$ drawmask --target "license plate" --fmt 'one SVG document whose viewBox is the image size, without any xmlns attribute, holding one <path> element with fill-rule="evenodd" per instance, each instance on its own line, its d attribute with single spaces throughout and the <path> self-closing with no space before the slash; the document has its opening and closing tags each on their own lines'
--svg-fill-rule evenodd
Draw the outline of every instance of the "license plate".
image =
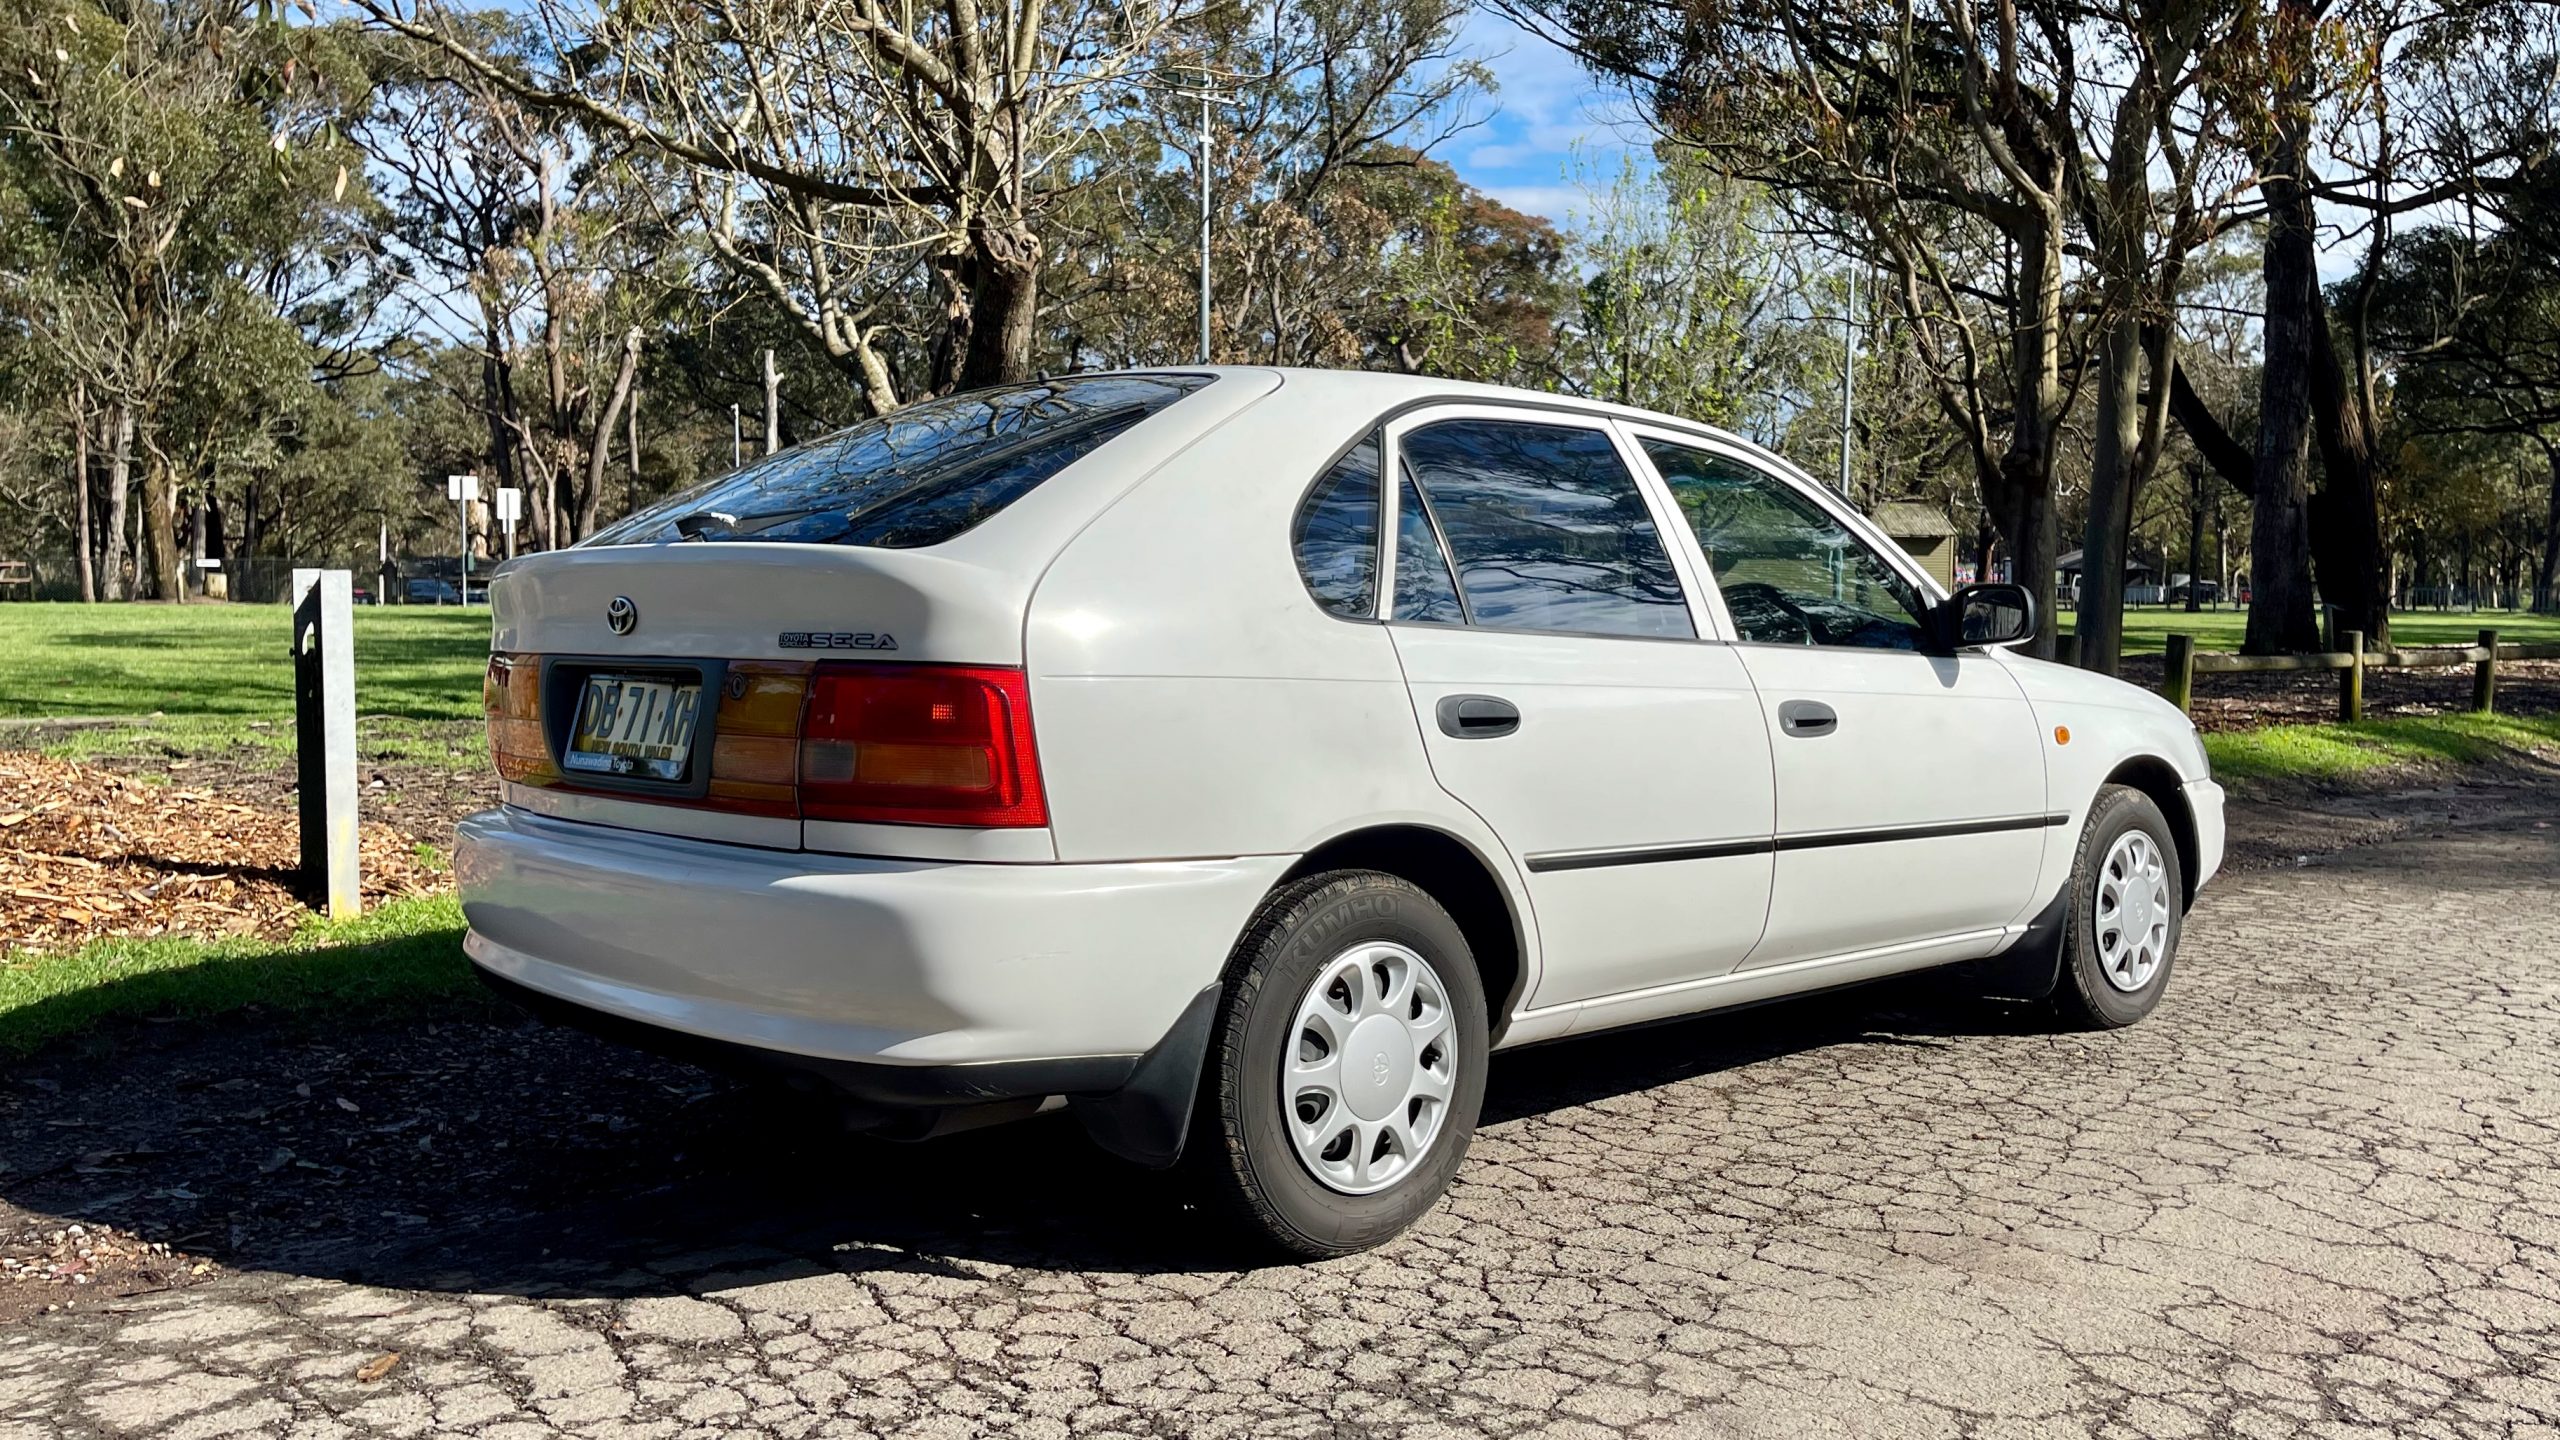
<svg viewBox="0 0 2560 1440">
<path fill-rule="evenodd" d="M 660 780 L 681 780 L 685 774 L 698 716 L 700 685 L 600 674 L 587 678 L 576 724 L 563 763 L 568 770 Z"/>
</svg>

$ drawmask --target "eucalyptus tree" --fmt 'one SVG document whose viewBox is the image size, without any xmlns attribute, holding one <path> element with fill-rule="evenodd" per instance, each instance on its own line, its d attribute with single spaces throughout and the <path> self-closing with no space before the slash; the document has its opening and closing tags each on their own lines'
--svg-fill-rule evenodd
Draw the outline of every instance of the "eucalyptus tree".
<svg viewBox="0 0 2560 1440">
<path fill-rule="evenodd" d="M 663 198 L 683 185 L 646 152 L 610 136 L 602 146 L 570 117 L 526 103 L 513 87 L 490 79 L 492 66 L 521 81 L 543 62 L 543 37 L 512 15 L 490 12 L 464 17 L 479 58 L 462 65 L 441 47 L 403 39 L 387 48 L 396 83 L 357 134 L 394 195 L 394 222 L 386 239 L 403 264 L 409 326 L 466 344 L 479 359 L 475 374 L 437 366 L 423 372 L 435 380 L 464 380 L 488 438 L 482 461 L 498 481 L 524 489 L 531 544 L 541 548 L 571 543 L 598 524 L 615 446 L 664 292 L 697 281 Z"/>
<path fill-rule="evenodd" d="M 1491 79 L 1457 44 L 1457 0 L 1297 0 L 1205 6 L 1156 70 L 1108 97 L 1096 127 L 1065 169 L 1071 179 L 1050 210 L 1042 366 L 1186 362 L 1198 353 L 1203 166 L 1209 183 L 1210 354 L 1220 361 L 1429 368 L 1484 376 L 1503 370 L 1502 350 L 1521 351 L 1518 310 L 1552 282 L 1561 242 L 1551 231 L 1464 185 L 1434 152 L 1472 123 Z M 1481 290 L 1466 289 L 1467 271 L 1480 271 Z"/>
<path fill-rule="evenodd" d="M 1159 66 L 1193 0 L 954 0 L 922 10 L 866 0 L 715 0 L 703 5 L 625 6 L 542 0 L 526 8 L 540 41 L 515 65 L 494 60 L 462 16 L 433 0 L 355 0 L 376 25 L 437 46 L 458 66 L 533 108 L 574 117 L 598 146 L 640 146 L 667 160 L 680 186 L 672 201 L 721 261 L 749 278 L 813 336 L 879 412 L 910 391 L 1027 378 L 1039 308 L 1045 211 L 1067 179 L 1058 168 L 1082 144 L 1107 98 Z M 921 353 L 920 379 L 902 384 L 896 361 Z"/>
<path fill-rule="evenodd" d="M 1585 279 L 1560 349 L 1557 371 L 1566 388 L 1757 434 L 1768 440 L 1799 411 L 1833 415 L 1841 325 L 1832 314 L 1843 298 L 1838 277 L 1810 271 L 1771 231 L 1782 221 L 1778 209 L 1754 188 L 1720 175 L 1680 147 L 1663 147 L 1653 174 L 1628 169 L 1591 193 L 1572 239 L 1573 259 Z"/>
<path fill-rule="evenodd" d="M 2059 547 L 2055 494 L 2056 452 L 2086 369 L 2086 306 L 2065 300 L 2075 281 L 2076 188 L 2086 170 L 2078 125 L 2085 103 L 2084 37 L 2060 8 L 1952 0 L 1925 11 L 1902 0 L 1575 0 L 1554 7 L 1499 0 L 1519 23 L 1560 39 L 1597 72 L 1629 84 L 1667 133 L 1734 178 L 1768 187 L 1796 224 L 1872 262 L 1909 348 L 1966 458 L 2017 575 L 2040 599 L 2039 653 L 2053 650 L 2053 582 Z"/>
<path fill-rule="evenodd" d="M 334 27 L 289 28 L 256 0 L 171 0 L 167 3 L 11 2 L 0 8 L 0 159 L 12 171 L 10 227 L 20 240 L 1 280 L 11 309 L 105 418 L 101 431 L 107 477 L 101 595 L 122 594 L 124 525 L 133 468 L 142 468 L 139 580 L 156 596 L 181 597 L 187 574 L 179 538 L 183 504 L 202 501 L 213 478 L 194 467 L 206 437 L 174 420 L 190 388 L 223 383 L 242 360 L 245 317 L 275 318 L 276 276 L 306 255 L 357 248 L 349 233 L 363 196 L 350 190 L 353 156 L 340 137 L 345 119 L 366 104 L 370 81 L 345 32 Z M 198 410 L 230 434 L 257 421 L 231 410 Z M 308 375 L 308 357 L 289 361 Z"/>
</svg>

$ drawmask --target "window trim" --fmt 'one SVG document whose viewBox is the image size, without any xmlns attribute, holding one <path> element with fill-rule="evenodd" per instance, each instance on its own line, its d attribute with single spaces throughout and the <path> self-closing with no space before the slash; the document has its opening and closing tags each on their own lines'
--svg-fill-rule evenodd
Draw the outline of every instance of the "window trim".
<svg viewBox="0 0 2560 1440">
<path fill-rule="evenodd" d="M 1725 459 L 1756 472 L 1828 515 L 1893 573 L 1903 577 L 1926 600 L 1942 603 L 1949 597 L 1916 561 L 1835 493 L 1778 456 L 1742 442 L 1640 421 L 1620 420 L 1620 425 L 1643 462 L 1643 471 L 1667 499 L 1673 495 L 1669 482 L 1642 451 L 1641 440 L 1649 437 Z M 1860 653 L 1866 646 L 1778 646 L 1744 639 L 1734 627 L 1712 567 L 1706 560 L 1701 543 L 1685 515 L 1680 516 L 1677 527 L 1684 540 L 1678 548 L 1688 554 L 1711 595 L 1721 630 L 1734 644 L 1762 648 L 1815 648 L 1837 653 Z M 1891 654 L 1916 652 L 1878 649 L 1866 653 Z M 1950 653 L 1934 648 L 1918 652 L 1935 656 Z"/>
<path fill-rule="evenodd" d="M 1679 643 L 1722 643 L 1734 633 L 1722 621 L 1720 599 L 1712 609 L 1702 603 L 1701 569 L 1691 562 L 1698 546 L 1660 479 L 1616 419 L 1608 413 L 1565 404 L 1452 398 L 1408 402 L 1383 416 L 1379 426 L 1385 437 L 1385 459 L 1399 479 L 1396 486 L 1381 485 L 1382 498 L 1389 498 L 1389 512 L 1382 527 L 1382 560 L 1392 562 L 1400 516 L 1404 438 L 1411 431 L 1447 421 L 1478 419 L 1596 431 L 1607 438 L 1643 500 L 1681 591 L 1693 631 L 1691 636 L 1645 636 L 1619 632 L 1485 625 L 1471 619 L 1463 626 L 1430 625 L 1436 631 L 1462 629 L 1489 634 L 1513 634 Z M 1457 565 L 1417 477 L 1416 490 L 1459 595 L 1462 612 L 1472 618 L 1473 609 Z M 1392 614 L 1393 580 L 1391 563 L 1381 593 L 1381 619 L 1395 624 Z M 1686 545 L 1667 537 L 1674 530 L 1688 538 Z"/>
</svg>

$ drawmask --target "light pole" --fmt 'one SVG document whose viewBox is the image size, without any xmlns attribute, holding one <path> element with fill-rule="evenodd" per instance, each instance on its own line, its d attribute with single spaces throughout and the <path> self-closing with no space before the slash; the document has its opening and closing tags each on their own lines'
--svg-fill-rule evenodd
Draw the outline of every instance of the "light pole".
<svg viewBox="0 0 2560 1440">
<path fill-rule="evenodd" d="M 1199 205 L 1199 289 L 1198 316 L 1199 330 L 1198 363 L 1207 364 L 1210 360 L 1212 283 L 1211 278 L 1211 107 L 1218 104 L 1233 108 L 1241 104 L 1238 99 L 1217 93 L 1210 85 L 1210 70 L 1203 64 L 1198 89 L 1173 88 L 1170 93 L 1181 98 L 1198 98 L 1201 110 L 1196 159 Z"/>
<path fill-rule="evenodd" d="M 476 475 L 448 475 L 448 495 L 457 505 L 460 540 L 461 584 L 459 592 L 460 603 L 467 607 L 469 599 L 470 549 L 468 507 L 479 496 L 479 481 Z"/>
<path fill-rule="evenodd" d="M 1844 339 L 1845 353 L 1843 375 L 1838 490 L 1844 499 L 1851 499 L 1854 410 L 1854 370 L 1858 355 L 1857 305 L 1858 283 L 1857 264 L 1853 258 L 1849 269 L 1847 310 L 1844 316 Z"/>
<path fill-rule="evenodd" d="M 495 491 L 496 515 L 504 530 L 506 558 L 511 561 L 516 557 L 515 527 L 520 517 L 523 492 L 519 487 L 501 487 Z"/>
<path fill-rule="evenodd" d="M 743 459 L 742 444 L 741 412 L 738 404 L 733 403 L 731 407 L 733 427 L 733 469 L 741 465 Z"/>
</svg>

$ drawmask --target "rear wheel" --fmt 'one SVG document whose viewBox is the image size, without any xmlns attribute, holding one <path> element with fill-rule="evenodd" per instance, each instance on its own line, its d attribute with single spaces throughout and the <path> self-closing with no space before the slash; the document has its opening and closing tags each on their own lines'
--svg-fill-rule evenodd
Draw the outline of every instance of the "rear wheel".
<svg viewBox="0 0 2560 1440">
<path fill-rule="evenodd" d="M 1413 1223 L 1445 1192 L 1467 1148 L 1481 1106 L 1487 1045 L 1486 1007 L 1472 956 L 1458 926 L 1430 896 L 1406 880 L 1376 872 L 1342 870 L 1293 882 L 1270 897 L 1238 945 L 1214 1028 L 1191 1157 L 1225 1205 L 1261 1240 L 1302 1258 L 1337 1256 L 1376 1246 Z"/>
<path fill-rule="evenodd" d="M 2182 928 L 2184 885 L 2178 853 L 2167 820 L 2150 796 L 2129 787 L 2103 787 L 2083 831 L 2075 861 L 2062 944 L 2062 970 L 2053 1000 L 2060 1019 L 2076 1028 L 2103 1029 L 2133 1024 L 2155 1008 L 2168 982 Z"/>
</svg>

